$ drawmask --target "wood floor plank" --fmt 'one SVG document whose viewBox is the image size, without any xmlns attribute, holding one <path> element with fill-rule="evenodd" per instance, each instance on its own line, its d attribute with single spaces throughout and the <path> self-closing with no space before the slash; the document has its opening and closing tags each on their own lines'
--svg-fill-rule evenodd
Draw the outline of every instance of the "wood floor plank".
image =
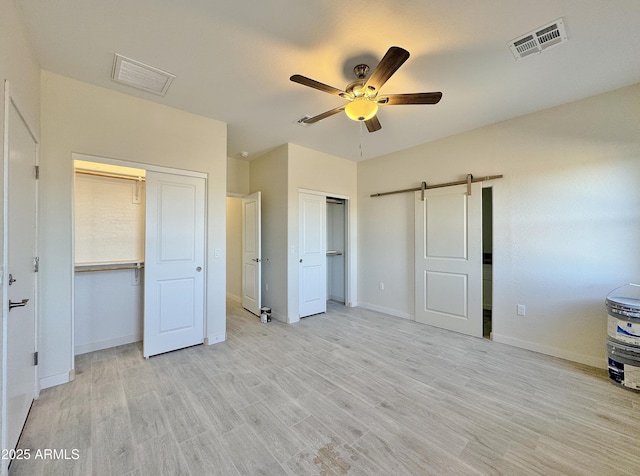
<svg viewBox="0 0 640 476">
<path fill-rule="evenodd" d="M 75 382 L 43 390 L 35 401 L 18 446 L 33 452 L 52 448 L 80 451 L 77 460 L 23 460 L 12 463 L 9 476 L 66 474 L 144 476 L 225 474 L 386 476 L 390 474 L 432 475 L 636 475 L 640 462 L 640 394 L 611 384 L 605 371 L 481 339 L 468 337 L 365 309 L 328 303 L 328 312 L 290 325 L 275 321 L 265 325 L 234 302 L 228 302 L 227 341 L 209 346 L 200 345 L 143 360 L 140 342 L 77 356 Z"/>
</svg>

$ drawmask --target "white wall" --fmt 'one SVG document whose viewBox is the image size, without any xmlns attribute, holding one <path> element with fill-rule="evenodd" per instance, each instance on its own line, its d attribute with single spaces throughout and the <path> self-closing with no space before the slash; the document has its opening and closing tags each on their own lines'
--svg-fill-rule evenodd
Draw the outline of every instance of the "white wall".
<svg viewBox="0 0 640 476">
<path fill-rule="evenodd" d="M 369 194 L 419 186 L 421 181 L 434 184 L 463 178 L 467 172 L 476 175 L 504 174 L 504 178 L 487 184 L 493 186 L 493 331 L 495 340 L 601 367 L 605 364 L 606 313 L 603 302 L 609 291 L 625 283 L 640 281 L 640 103 L 640 84 L 454 136 L 383 157 L 358 163 L 360 296 L 362 305 L 409 317 L 414 315 L 413 194 L 405 194 L 371 198 Z M 516 304 L 527 305 L 527 315 L 523 318 L 516 315 Z M 380 280 L 387 284 L 384 291 L 377 290 Z"/>
<path fill-rule="evenodd" d="M 227 249 L 226 278 L 226 297 L 241 303 L 242 289 L 242 198 L 226 197 L 227 209 L 226 233 Z"/>
<path fill-rule="evenodd" d="M 143 336 L 143 278 L 144 270 L 140 270 L 136 280 L 136 270 L 114 270 L 112 271 L 76 272 L 74 279 L 74 332 L 74 354 L 76 355 L 134 342 L 142 341 Z"/>
<path fill-rule="evenodd" d="M 238 159 L 231 157 L 227 157 L 227 193 L 237 195 L 245 195 L 250 193 L 250 161 Z"/>
<path fill-rule="evenodd" d="M 40 374 L 43 387 L 64 382 L 73 376 L 72 307 L 73 250 L 72 245 L 72 195 L 73 165 L 71 156 L 72 152 L 96 156 L 208 173 L 207 204 L 208 231 L 206 336 L 211 344 L 225 339 L 226 323 L 225 296 L 226 267 L 225 263 L 226 165 L 226 125 L 220 122 L 43 71 L 42 80 L 41 219 L 40 223 L 41 265 L 41 317 L 40 328 L 41 358 Z M 214 258 L 214 248 L 222 249 L 221 258 Z"/>
<path fill-rule="evenodd" d="M 299 257 L 298 253 L 299 235 L 299 203 L 298 194 L 300 189 L 324 192 L 331 196 L 349 197 L 349 216 L 350 226 L 348 231 L 350 248 L 347 263 L 349 274 L 349 285 L 351 289 L 351 295 L 347 297 L 347 305 L 356 306 L 358 301 L 357 288 L 357 266 L 358 260 L 357 225 L 358 221 L 357 164 L 351 161 L 293 144 L 288 144 L 288 243 L 290 251 L 288 257 L 288 322 L 295 322 L 299 320 Z M 295 252 L 291 253 L 292 245 Z"/>
</svg>

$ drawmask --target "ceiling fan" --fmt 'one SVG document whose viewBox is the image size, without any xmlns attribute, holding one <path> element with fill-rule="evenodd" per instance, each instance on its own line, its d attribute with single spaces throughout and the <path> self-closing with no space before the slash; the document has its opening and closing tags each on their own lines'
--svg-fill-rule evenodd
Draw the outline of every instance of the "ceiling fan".
<svg viewBox="0 0 640 476">
<path fill-rule="evenodd" d="M 305 124 L 312 124 L 343 111 L 351 120 L 364 122 L 369 132 L 374 132 L 381 129 L 381 125 L 376 115 L 379 106 L 417 104 L 435 104 L 439 102 L 442 96 L 441 92 L 412 93 L 379 95 L 379 90 L 410 56 L 409 52 L 397 46 L 392 46 L 387 52 L 368 78 L 370 67 L 365 64 L 360 64 L 354 67 L 354 73 L 357 79 L 349 84 L 344 91 L 297 74 L 290 77 L 291 81 L 346 99 L 348 103 L 315 116 L 299 121 Z"/>
</svg>

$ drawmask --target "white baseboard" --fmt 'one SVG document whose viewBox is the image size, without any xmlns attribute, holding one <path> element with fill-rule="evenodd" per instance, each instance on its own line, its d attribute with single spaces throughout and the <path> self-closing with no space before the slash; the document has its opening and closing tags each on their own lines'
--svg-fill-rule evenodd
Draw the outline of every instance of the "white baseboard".
<svg viewBox="0 0 640 476">
<path fill-rule="evenodd" d="M 226 340 L 226 333 L 222 333 L 224 334 L 220 334 L 206 337 L 205 340 L 204 344 L 207 345 L 211 345 L 222 342 Z"/>
<path fill-rule="evenodd" d="M 571 352 L 566 350 L 517 339 L 507 336 L 492 333 L 492 338 L 494 342 L 501 343 L 548 355 L 598 368 L 607 369 L 607 363 L 606 358 L 602 358 Z"/>
<path fill-rule="evenodd" d="M 40 378 L 39 382 L 40 384 L 40 389 L 44 389 L 56 386 L 63 384 L 68 383 L 72 380 L 72 376 L 74 372 L 73 370 L 69 371 L 70 372 L 65 372 L 50 376 L 46 377 Z"/>
<path fill-rule="evenodd" d="M 75 346 L 75 355 L 79 355 L 95 351 L 109 348 L 131 343 L 137 342 L 142 340 L 142 335 L 135 334 L 133 335 L 123 336 L 102 341 L 79 345 Z"/>
<path fill-rule="evenodd" d="M 415 316 L 411 314 L 380 306 L 369 303 L 363 302 L 358 303 L 358 307 L 362 307 L 366 309 L 391 315 L 395 317 L 398 317 L 411 320 L 415 320 Z"/>
</svg>

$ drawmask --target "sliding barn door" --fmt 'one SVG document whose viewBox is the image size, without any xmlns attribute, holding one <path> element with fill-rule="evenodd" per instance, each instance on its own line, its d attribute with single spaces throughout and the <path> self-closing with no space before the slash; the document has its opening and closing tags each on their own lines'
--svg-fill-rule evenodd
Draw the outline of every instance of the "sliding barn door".
<svg viewBox="0 0 640 476">
<path fill-rule="evenodd" d="M 144 330 L 143 353 L 146 357 L 198 344 L 204 342 L 205 238 L 205 178 L 147 171 L 146 182 L 145 278 L 144 303 Z"/>
<path fill-rule="evenodd" d="M 416 262 L 415 285 L 415 321 L 482 338 L 482 188 L 479 182 L 471 185 L 471 194 L 467 194 L 467 186 L 463 185 L 426 190 L 424 202 L 419 191 L 415 195 L 415 250 Z"/>
</svg>

